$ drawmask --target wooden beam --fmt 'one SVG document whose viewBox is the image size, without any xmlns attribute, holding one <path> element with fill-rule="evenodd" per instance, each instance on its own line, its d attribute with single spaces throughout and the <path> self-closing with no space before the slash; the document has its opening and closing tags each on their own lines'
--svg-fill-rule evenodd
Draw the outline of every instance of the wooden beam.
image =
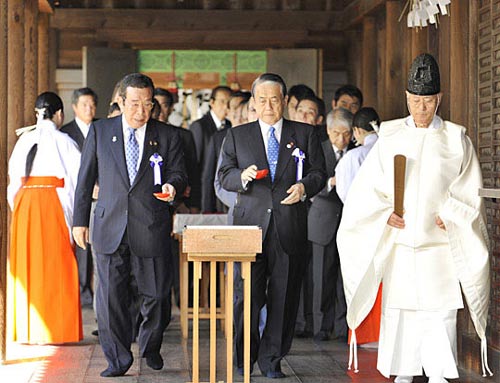
<svg viewBox="0 0 500 383">
<path fill-rule="evenodd" d="M 8 227 L 7 223 L 8 219 L 8 206 L 5 202 L 8 199 L 6 194 L 8 174 L 7 175 L 8 151 L 8 135 L 7 118 L 8 112 L 7 105 L 8 93 L 6 85 L 0 88 L 0 198 L 3 202 L 0 205 L 0 362 L 6 361 L 6 312 L 7 306 L 6 302 L 7 298 L 6 289 L 7 281 L 6 272 L 7 260 Z M 7 60 L 8 48 L 7 37 L 8 11 L 7 0 L 0 0 L 0 83 L 7 84 Z"/>
<path fill-rule="evenodd" d="M 333 43 L 339 40 L 333 34 L 315 35 L 309 35 L 305 30 L 289 30 L 277 31 L 261 30 L 251 31 L 245 30 L 217 31 L 204 30 L 188 31 L 177 31 L 175 30 L 165 34 L 161 33 L 153 33 L 147 29 L 110 29 L 104 28 L 96 31 L 96 41 L 107 42 L 122 42 L 130 45 L 134 47 L 140 47 L 146 45 L 158 44 L 168 47 L 174 45 L 188 47 L 192 49 L 196 47 L 203 48 L 209 47 L 214 48 L 231 45 L 243 48 L 254 47 L 266 48 L 275 47 L 292 47 L 312 45 L 323 42 L 324 44 Z"/>
<path fill-rule="evenodd" d="M 152 35 L 157 32 L 204 30 L 213 31 L 249 30 L 253 31 L 266 30 L 272 31 L 279 30 L 334 31 L 339 31 L 341 24 L 341 13 L 330 11 L 277 11 L 233 10 L 190 10 L 148 9 L 58 9 L 51 19 L 51 28 L 64 30 L 73 29 L 120 29 L 124 30 L 149 29 Z"/>
<path fill-rule="evenodd" d="M 344 10 L 341 15 L 340 20 L 342 21 L 341 30 L 344 30 L 349 28 L 356 24 L 360 24 L 365 16 L 370 14 L 385 4 L 387 0 L 353 0 Z"/>
</svg>

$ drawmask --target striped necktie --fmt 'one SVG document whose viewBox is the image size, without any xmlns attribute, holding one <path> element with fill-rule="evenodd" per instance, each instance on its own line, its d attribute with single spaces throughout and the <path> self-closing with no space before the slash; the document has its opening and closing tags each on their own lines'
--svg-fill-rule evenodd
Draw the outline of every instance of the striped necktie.
<svg viewBox="0 0 500 383">
<path fill-rule="evenodd" d="M 128 129 L 129 133 L 128 138 L 126 142 L 125 148 L 126 162 L 129 179 L 130 185 L 131 187 L 133 183 L 137 174 L 137 165 L 139 158 L 139 145 L 137 140 L 135 136 L 135 129 L 129 127 Z"/>
<path fill-rule="evenodd" d="M 275 135 L 275 128 L 271 126 L 269 130 L 269 134 L 267 152 L 267 156 L 269 167 L 272 182 L 274 180 L 278 160 L 279 150 L 279 143 Z"/>
</svg>

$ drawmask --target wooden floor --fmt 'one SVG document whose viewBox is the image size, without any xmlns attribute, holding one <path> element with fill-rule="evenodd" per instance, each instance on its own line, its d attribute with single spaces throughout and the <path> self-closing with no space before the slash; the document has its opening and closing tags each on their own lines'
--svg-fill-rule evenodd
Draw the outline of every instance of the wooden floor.
<svg viewBox="0 0 500 383">
<path fill-rule="evenodd" d="M 136 357 L 133 365 L 126 376 L 117 378 L 100 378 L 99 373 L 108 366 L 96 338 L 90 334 L 96 328 L 92 309 L 83 309 L 85 339 L 80 343 L 61 346 L 49 345 L 40 346 L 12 344 L 8 344 L 8 360 L 4 365 L 0 365 L 0 383 L 96 383 L 100 382 L 133 383 L 182 383 L 191 381 L 191 342 L 182 340 L 180 334 L 179 317 L 175 314 L 174 319 L 165 334 L 161 353 L 166 364 L 162 371 L 154 371 L 147 366 L 144 361 Z M 363 383 L 380 383 L 393 381 L 383 378 L 376 370 L 376 350 L 359 349 L 360 372 L 356 375 L 346 370 L 348 355 L 347 345 L 331 341 L 316 343 L 311 339 L 295 339 L 291 351 L 282 363 L 282 369 L 287 377 L 278 381 L 282 383 L 346 383 L 350 382 Z M 200 333 L 200 381 L 209 382 L 209 362 L 208 321 L 202 321 Z M 500 372 L 490 378 L 483 378 L 476 373 L 461 371 L 461 378 L 450 382 L 457 383 L 500 383 Z M 217 381 L 225 381 L 225 342 L 223 336 L 219 334 L 218 342 Z M 269 383 L 273 380 L 262 377 L 257 365 L 250 380 L 254 383 Z M 235 382 L 241 382 L 242 378 L 234 371 Z M 425 383 L 427 378 L 417 378 L 414 383 Z M 134 355 L 138 354 L 137 345 L 133 344 Z"/>
</svg>

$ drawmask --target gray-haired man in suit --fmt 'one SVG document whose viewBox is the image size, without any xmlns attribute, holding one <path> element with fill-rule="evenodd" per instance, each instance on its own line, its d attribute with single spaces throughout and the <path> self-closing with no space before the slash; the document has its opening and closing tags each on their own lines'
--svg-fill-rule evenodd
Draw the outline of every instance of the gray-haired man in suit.
<svg viewBox="0 0 500 383">
<path fill-rule="evenodd" d="M 283 378 L 280 361 L 290 351 L 298 306 L 301 282 L 307 260 L 307 215 L 305 199 L 317 193 L 326 182 L 323 157 L 317 136 L 312 126 L 283 119 L 283 112 L 286 106 L 286 86 L 281 77 L 267 72 L 255 80 L 251 90 L 259 117 L 258 121 L 242 125 L 228 131 L 222 150 L 222 164 L 219 171 L 223 189 L 239 193 L 233 212 L 234 225 L 261 225 L 263 235 L 263 252 L 257 256 L 251 272 L 251 363 L 258 362 L 261 371 L 267 378 Z M 236 342 L 236 363 L 241 374 L 243 365 L 242 346 L 243 342 L 242 319 L 237 308 L 242 304 L 238 301 L 235 308 Z M 267 303 L 268 316 L 262 339 L 259 333 L 259 311 Z M 258 177 L 257 170 L 269 170 L 269 176 L 262 178 Z"/>
</svg>

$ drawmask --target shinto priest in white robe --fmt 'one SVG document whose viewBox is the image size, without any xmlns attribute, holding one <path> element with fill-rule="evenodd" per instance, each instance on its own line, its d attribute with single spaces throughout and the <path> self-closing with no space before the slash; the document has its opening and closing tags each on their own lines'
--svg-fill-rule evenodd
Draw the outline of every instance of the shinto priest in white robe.
<svg viewBox="0 0 500 383">
<path fill-rule="evenodd" d="M 337 238 L 346 299 L 348 307 L 347 319 L 350 329 L 356 329 L 370 311 L 375 300 L 379 283 L 383 281 L 383 309 L 378 368 L 383 375 L 421 375 L 423 367 L 428 376 L 435 375 L 453 378 L 458 377 L 455 358 L 456 310 L 463 307 L 460 285 L 466 300 L 475 328 L 482 342 L 483 374 L 488 370 L 486 355 L 486 329 L 490 287 L 487 231 L 484 205 L 477 192 L 482 185 L 480 166 L 470 139 L 465 134 L 465 128 L 435 116 L 429 128 L 416 128 L 411 117 L 386 122 L 381 125 L 379 139 L 361 167 L 348 193 Z M 398 153 L 407 157 L 405 184 L 404 209 L 405 229 L 396 229 L 386 224 L 394 209 L 394 157 Z M 415 333 L 422 322 L 431 323 L 429 327 L 442 332 L 437 336 L 431 334 L 430 345 L 419 344 L 420 339 L 415 339 L 416 345 L 404 345 L 407 339 L 415 338 Z M 446 230 L 440 229 L 435 222 L 437 215 L 445 222 Z M 433 350 L 434 337 L 446 341 Z M 433 353 L 430 364 L 426 352 Z M 407 355 L 408 349 L 420 354 Z M 449 318 L 453 327 L 450 333 Z"/>
</svg>

